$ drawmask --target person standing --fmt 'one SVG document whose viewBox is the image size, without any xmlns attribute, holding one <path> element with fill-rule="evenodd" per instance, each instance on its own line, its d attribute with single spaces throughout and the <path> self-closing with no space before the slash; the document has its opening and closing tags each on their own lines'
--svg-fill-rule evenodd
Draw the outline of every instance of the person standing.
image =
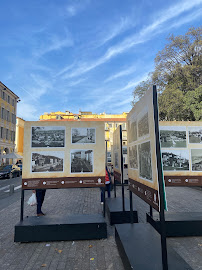
<svg viewBox="0 0 202 270">
<path fill-rule="evenodd" d="M 32 192 L 36 193 L 37 207 L 37 216 L 43 216 L 45 215 L 42 211 L 41 209 L 44 201 L 46 190 L 47 189 L 37 189 Z"/>
<path fill-rule="evenodd" d="M 103 204 L 104 200 L 104 192 L 107 191 L 108 197 L 109 199 L 111 196 L 111 177 L 107 167 L 106 165 L 105 172 L 105 187 L 101 188 L 101 204 Z"/>
</svg>

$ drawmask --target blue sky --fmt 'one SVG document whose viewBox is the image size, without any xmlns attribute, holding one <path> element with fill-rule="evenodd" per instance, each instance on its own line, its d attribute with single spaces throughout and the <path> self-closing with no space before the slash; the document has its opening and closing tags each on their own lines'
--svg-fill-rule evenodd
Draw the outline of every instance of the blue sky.
<svg viewBox="0 0 202 270">
<path fill-rule="evenodd" d="M 192 26 L 196 27 L 201 26 L 202 0 L 166 1 L 150 0 L 66 0 L 44 0 L 20 1 L 1 1 L 0 34 L 0 57 L 1 61 L 0 70 L 0 80 L 20 97 L 21 101 L 18 105 L 17 115 L 27 120 L 38 120 L 40 115 L 45 112 L 69 110 L 77 114 L 80 108 L 83 111 L 114 113 L 120 113 L 130 111 L 133 91 L 136 85 L 147 78 L 147 74 L 154 69 L 154 60 L 156 53 L 166 45 L 166 38 L 171 32 L 175 35 L 184 34 Z"/>
</svg>

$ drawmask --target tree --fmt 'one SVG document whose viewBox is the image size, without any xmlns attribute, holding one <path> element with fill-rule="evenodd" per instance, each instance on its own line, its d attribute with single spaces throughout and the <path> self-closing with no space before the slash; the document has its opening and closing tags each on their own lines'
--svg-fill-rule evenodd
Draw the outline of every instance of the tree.
<svg viewBox="0 0 202 270">
<path fill-rule="evenodd" d="M 159 95 L 159 111 L 161 120 L 197 120 L 201 119 L 201 102 L 202 68 L 202 27 L 197 28 L 191 28 L 185 35 L 181 35 L 174 37 L 172 34 L 168 39 L 168 43 L 163 50 L 158 53 L 155 59 L 155 70 L 150 75 L 147 81 L 143 81 L 135 88 L 133 94 L 134 98 L 132 105 L 136 103 L 139 98 L 143 96 L 147 89 L 153 85 L 151 84 L 156 84 Z"/>
</svg>

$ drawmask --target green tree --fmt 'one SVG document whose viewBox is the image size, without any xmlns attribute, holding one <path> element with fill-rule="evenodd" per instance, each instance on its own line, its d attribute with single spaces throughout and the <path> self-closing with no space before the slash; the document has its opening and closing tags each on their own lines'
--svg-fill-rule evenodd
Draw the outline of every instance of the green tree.
<svg viewBox="0 0 202 270">
<path fill-rule="evenodd" d="M 168 39 L 168 43 L 163 50 L 158 53 L 155 59 L 155 70 L 149 74 L 148 80 L 140 83 L 134 90 L 133 94 L 134 98 L 132 104 L 133 106 L 141 96 L 142 97 L 147 90 L 152 84 L 156 84 L 159 95 L 159 111 L 161 120 L 201 120 L 201 96 L 202 74 L 202 27 L 198 28 L 191 28 L 185 35 L 181 35 L 174 37 L 172 34 Z"/>
</svg>

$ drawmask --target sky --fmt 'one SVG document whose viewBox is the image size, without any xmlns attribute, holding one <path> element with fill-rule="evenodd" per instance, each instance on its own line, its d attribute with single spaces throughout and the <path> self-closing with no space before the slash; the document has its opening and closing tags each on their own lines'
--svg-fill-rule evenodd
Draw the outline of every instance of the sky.
<svg viewBox="0 0 202 270">
<path fill-rule="evenodd" d="M 135 87 L 142 81 L 147 79 L 148 73 L 154 70 L 154 60 L 157 53 L 162 50 L 167 42 L 166 38 L 171 34 L 182 35 L 186 33 L 190 27 L 199 27 L 202 23 L 202 0 L 124 0 L 24 0 L 1 1 L 0 10 L 0 80 L 10 89 L 20 97 L 17 110 L 17 115 L 25 120 L 37 120 L 44 112 L 69 111 L 76 113 L 83 111 L 91 111 L 95 113 L 116 113 L 129 112 L 131 108 L 132 94 Z"/>
</svg>

